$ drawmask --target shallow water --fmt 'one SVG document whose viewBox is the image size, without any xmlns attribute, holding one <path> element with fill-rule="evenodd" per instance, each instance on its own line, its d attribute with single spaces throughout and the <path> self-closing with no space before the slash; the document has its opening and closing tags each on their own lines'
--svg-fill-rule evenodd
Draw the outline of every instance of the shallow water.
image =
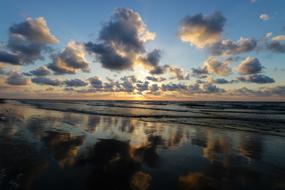
<svg viewBox="0 0 285 190">
<path fill-rule="evenodd" d="M 30 101 L 6 101 L 0 105 L 0 189 L 125 189 L 235 189 L 285 189 L 285 174 L 284 103 L 229 103 L 199 102 L 195 103 L 159 102 L 121 102 L 99 101 Z"/>
</svg>

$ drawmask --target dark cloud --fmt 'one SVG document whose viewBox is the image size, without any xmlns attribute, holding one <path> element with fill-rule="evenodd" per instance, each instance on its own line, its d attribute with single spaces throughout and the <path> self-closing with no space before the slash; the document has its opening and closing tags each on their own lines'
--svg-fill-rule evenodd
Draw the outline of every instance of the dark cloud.
<svg viewBox="0 0 285 190">
<path fill-rule="evenodd" d="M 6 80 L 6 83 L 12 85 L 27 85 L 31 82 L 30 81 L 27 77 L 26 79 L 22 74 L 15 72 L 11 72 L 13 73 L 10 73 Z"/>
<path fill-rule="evenodd" d="M 63 84 L 63 82 L 59 80 L 55 79 L 52 79 L 44 77 L 34 77 L 36 78 L 32 78 L 31 81 L 36 84 L 41 85 L 46 85 L 55 86 L 59 86 Z"/>
<path fill-rule="evenodd" d="M 208 72 L 207 68 L 205 67 L 201 68 L 194 68 L 190 69 L 192 70 L 192 76 L 198 78 L 206 78 L 209 73 Z"/>
<path fill-rule="evenodd" d="M 21 65 L 33 63 L 36 60 L 43 58 L 41 54 L 45 50 L 47 50 L 47 45 L 52 44 L 59 43 L 56 37 L 52 35 L 50 31 L 44 18 L 40 17 L 35 19 L 28 17 L 24 22 L 14 25 L 9 28 L 9 38 L 8 43 L 5 50 L 1 50 L 0 57 L 0 61 L 10 64 L 17 65 Z"/>
<path fill-rule="evenodd" d="M 265 75 L 258 74 L 258 76 L 256 73 L 255 75 L 251 75 L 243 77 L 239 77 L 238 76 L 237 81 L 243 82 L 254 83 L 261 84 L 270 83 L 274 83 L 275 81 L 274 79 Z"/>
<path fill-rule="evenodd" d="M 67 45 L 62 52 L 58 54 L 53 56 L 53 62 L 47 66 L 47 67 L 55 72 L 55 74 L 61 75 L 59 74 L 75 74 L 77 70 L 81 70 L 84 72 L 89 72 L 90 68 L 89 67 L 90 63 L 86 60 L 85 55 L 86 57 L 85 49 L 82 45 L 76 42 L 72 41 L 67 44 Z"/>
<path fill-rule="evenodd" d="M 228 79 L 220 78 L 216 78 L 218 79 L 214 79 L 210 82 L 217 84 L 227 84 L 233 82 L 231 81 L 226 80 Z"/>
<path fill-rule="evenodd" d="M 184 17 L 181 23 L 179 31 L 179 36 L 182 41 L 191 43 L 192 44 L 200 48 L 202 48 L 208 45 L 215 43 L 220 40 L 221 34 L 223 32 L 223 28 L 225 24 L 226 19 L 224 18 L 220 12 L 214 12 L 214 13 L 208 16 L 202 15 L 203 14 L 199 14 L 192 16 L 188 16 Z"/>
<path fill-rule="evenodd" d="M 151 94 L 156 95 L 160 95 L 160 90 L 159 92 L 160 89 L 158 85 L 156 84 L 152 84 L 149 89 Z"/>
<path fill-rule="evenodd" d="M 89 43 L 86 44 L 86 47 L 87 51 L 95 53 L 95 54 L 97 58 L 100 62 L 104 68 L 112 70 L 120 70 L 131 69 L 134 63 L 132 59 L 128 57 L 125 57 L 116 52 L 116 50 L 112 47 L 106 44 L 97 44 L 89 42 Z"/>
<path fill-rule="evenodd" d="M 220 88 L 215 85 L 210 83 L 207 83 L 203 85 L 203 93 L 222 93 L 226 92 L 224 89 Z"/>
<path fill-rule="evenodd" d="M 122 81 L 119 85 L 118 83 L 119 90 L 118 88 L 119 91 L 128 92 L 133 92 L 135 90 L 135 86 L 134 85 L 137 81 L 136 77 L 133 75 L 129 76 L 126 76 L 121 78 L 121 82 Z"/>
<path fill-rule="evenodd" d="M 165 70 L 165 67 L 163 66 L 158 66 L 154 67 L 152 70 L 151 69 L 149 73 L 155 75 L 157 75 L 164 74 Z"/>
<path fill-rule="evenodd" d="M 87 86 L 89 83 L 86 81 L 79 79 L 72 79 L 68 80 L 65 80 L 64 82 L 66 86 L 71 87 L 80 87 Z"/>
<path fill-rule="evenodd" d="M 28 73 L 27 74 L 27 75 L 42 76 L 47 76 L 51 74 L 50 70 L 46 67 L 44 66 L 38 68 L 34 70 L 33 70 Z"/>
<path fill-rule="evenodd" d="M 179 83 L 178 84 L 170 83 L 168 84 L 162 84 L 161 86 L 161 90 L 164 91 L 183 91 L 187 90 L 188 86 L 187 88 L 187 85 Z"/>
<path fill-rule="evenodd" d="M 102 89 L 103 87 L 103 82 L 99 79 L 100 78 L 96 76 L 88 79 L 91 85 L 94 89 Z"/>
<path fill-rule="evenodd" d="M 99 35 L 98 42 L 94 43 L 93 42 L 89 42 L 85 44 L 86 50 L 94 54 L 103 67 L 112 70 L 121 70 L 132 69 L 133 65 L 142 57 L 145 52 L 145 46 L 144 48 L 145 42 L 155 39 L 155 34 L 150 32 L 147 28 L 142 19 L 138 13 L 130 9 L 116 9 L 109 22 L 105 23 L 102 28 Z M 152 62 L 147 64 L 156 64 L 158 56 L 158 50 L 154 50 L 145 57 Z"/>
<path fill-rule="evenodd" d="M 253 57 L 248 57 L 244 59 L 237 68 L 237 70 L 240 74 L 244 75 L 251 74 L 256 74 L 261 72 L 263 67 L 262 66 L 258 59 Z"/>
<path fill-rule="evenodd" d="M 157 67 L 159 64 L 161 56 L 161 51 L 157 49 L 155 49 L 151 52 L 147 53 L 146 57 L 142 58 L 142 60 L 145 65 L 153 67 Z"/>
<path fill-rule="evenodd" d="M 138 92 L 141 93 L 145 91 L 149 90 L 149 82 L 147 81 L 139 83 L 136 84 Z"/>
<path fill-rule="evenodd" d="M 213 44 L 209 48 L 213 56 L 214 55 L 232 55 L 249 52 L 254 50 L 257 46 L 257 42 L 255 39 L 241 38 L 240 40 L 236 42 L 231 40 L 223 40 Z"/>
<path fill-rule="evenodd" d="M 1 51 L 0 49 L 0 62 L 7 63 L 14 65 L 19 65 L 20 63 L 20 56 L 16 54 L 5 51 Z"/>
</svg>

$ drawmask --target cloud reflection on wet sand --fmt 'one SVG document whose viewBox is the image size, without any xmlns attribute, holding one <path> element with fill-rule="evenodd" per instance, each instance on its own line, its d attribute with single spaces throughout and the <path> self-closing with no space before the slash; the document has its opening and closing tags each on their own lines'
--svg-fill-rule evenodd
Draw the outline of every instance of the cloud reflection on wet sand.
<svg viewBox="0 0 285 190">
<path fill-rule="evenodd" d="M 37 109 L 19 104 L 7 103 L 9 104 L 1 104 L 0 139 L 0 187 L 4 189 L 93 189 L 97 188 L 112 189 L 190 189 L 241 189 L 245 188 L 272 189 L 284 189 L 285 164 L 284 159 L 284 139 L 280 137 L 262 135 L 254 133 L 182 125 L 157 122 L 148 122 L 131 118 L 102 116 Z"/>
</svg>

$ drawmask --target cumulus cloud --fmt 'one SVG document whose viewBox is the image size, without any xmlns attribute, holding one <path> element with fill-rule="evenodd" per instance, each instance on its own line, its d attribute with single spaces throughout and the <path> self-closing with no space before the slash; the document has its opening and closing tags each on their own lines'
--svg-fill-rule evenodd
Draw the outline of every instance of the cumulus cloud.
<svg viewBox="0 0 285 190">
<path fill-rule="evenodd" d="M 254 74 L 256 75 L 251 75 L 243 77 L 242 75 L 242 77 L 238 77 L 237 80 L 241 82 L 255 83 L 259 84 L 274 83 L 275 81 L 274 79 L 265 75 L 259 74 Z"/>
<path fill-rule="evenodd" d="M 41 85 L 47 85 L 54 86 L 58 86 L 62 85 L 62 81 L 61 81 L 57 79 L 52 79 L 44 77 L 34 77 L 36 78 L 32 78 L 31 81 L 36 84 Z"/>
<path fill-rule="evenodd" d="M 151 94 L 156 95 L 160 95 L 160 90 L 159 92 L 160 89 L 158 85 L 159 84 L 153 84 L 149 87 L 150 93 Z"/>
<path fill-rule="evenodd" d="M 172 79 L 185 80 L 190 80 L 190 75 L 187 73 L 181 68 L 176 67 L 167 65 L 165 67 L 168 72 L 174 76 L 173 78 L 172 76 Z"/>
<path fill-rule="evenodd" d="M 27 78 L 26 78 L 21 74 L 17 72 L 14 72 L 10 73 L 6 80 L 6 83 L 10 85 L 28 85 L 30 82 L 31 81 Z"/>
<path fill-rule="evenodd" d="M 14 25 L 9 28 L 9 38 L 8 43 L 5 48 L 0 51 L 0 62 L 16 65 L 21 65 L 33 63 L 36 60 L 42 58 L 42 54 L 43 50 L 47 50 L 47 44 L 53 44 L 58 43 L 58 39 L 51 33 L 44 18 L 40 17 L 35 19 L 28 17 L 24 22 Z"/>
<path fill-rule="evenodd" d="M 64 83 L 66 86 L 71 87 L 80 87 L 87 86 L 89 83 L 86 81 L 79 79 L 72 79 L 68 80 L 65 80 Z"/>
<path fill-rule="evenodd" d="M 206 78 L 209 73 L 206 67 L 202 67 L 204 68 L 194 68 L 190 69 L 192 70 L 192 76 L 198 78 L 203 79 L 201 78 Z"/>
<path fill-rule="evenodd" d="M 253 57 L 248 57 L 244 59 L 237 68 L 237 70 L 240 74 L 245 75 L 252 74 L 256 74 L 261 72 L 263 67 L 262 66 L 258 59 Z"/>
<path fill-rule="evenodd" d="M 45 66 L 42 66 L 38 68 L 34 70 L 33 70 L 26 74 L 26 75 L 31 76 L 31 75 L 38 76 L 46 76 L 51 74 L 50 70 Z"/>
<path fill-rule="evenodd" d="M 133 92 L 135 89 L 134 83 L 138 82 L 137 81 L 136 77 L 133 75 L 129 76 L 126 76 L 121 78 L 122 82 L 122 83 L 118 85 L 119 89 L 119 91 L 128 92 Z"/>
<path fill-rule="evenodd" d="M 226 61 L 222 62 L 215 59 L 217 58 L 213 57 L 209 57 L 204 63 L 204 65 L 208 72 L 211 73 L 222 76 L 228 76 L 231 72 L 231 68 L 229 66 L 230 62 Z"/>
<path fill-rule="evenodd" d="M 155 75 L 160 75 L 165 73 L 165 71 L 166 67 L 164 66 L 158 66 L 154 67 L 153 69 L 151 69 L 149 73 Z"/>
<path fill-rule="evenodd" d="M 62 74 L 75 74 L 77 70 L 81 70 L 84 72 L 89 72 L 90 68 L 89 67 L 90 63 L 86 60 L 86 54 L 85 49 L 82 44 L 78 43 L 74 41 L 70 41 L 60 54 L 58 54 L 53 56 L 53 61 L 52 63 L 48 65 L 48 68 L 54 71 L 54 73 L 59 75 Z"/>
<path fill-rule="evenodd" d="M 203 93 L 221 93 L 225 92 L 225 90 L 216 86 L 216 85 L 209 83 L 205 83 L 207 84 L 203 84 Z"/>
<path fill-rule="evenodd" d="M 213 44 L 209 48 L 213 56 L 214 55 L 232 55 L 249 52 L 253 50 L 257 47 L 257 41 L 254 39 L 245 38 L 241 37 L 237 42 L 230 40 L 223 40 Z"/>
<path fill-rule="evenodd" d="M 171 79 L 184 80 L 189 80 L 190 78 L 190 74 L 186 72 L 181 68 L 169 65 L 166 65 L 162 66 L 158 66 L 154 67 L 151 71 L 150 69 L 150 74 L 157 75 L 163 74 L 166 73 L 166 72 L 171 74 L 172 75 Z"/>
<path fill-rule="evenodd" d="M 154 50 L 148 53 L 147 54 L 146 56 L 141 58 L 144 64 L 151 67 L 157 67 L 159 64 L 161 56 L 161 51 L 158 49 L 154 49 Z"/>
<path fill-rule="evenodd" d="M 262 20 L 265 21 L 269 20 L 269 16 L 266 14 L 262 14 L 258 17 Z"/>
<path fill-rule="evenodd" d="M 88 79 L 92 87 L 96 89 L 102 89 L 103 87 L 103 83 L 101 79 L 98 77 L 96 76 Z"/>
<path fill-rule="evenodd" d="M 97 59 L 102 65 L 104 68 L 112 70 L 121 70 L 132 69 L 133 65 L 142 60 L 144 60 L 144 63 L 148 64 L 152 66 L 157 66 L 159 61 L 160 55 L 159 49 L 149 53 L 146 56 L 142 55 L 146 52 L 145 49 L 145 44 L 147 41 L 154 40 L 155 34 L 149 31 L 146 25 L 143 21 L 140 15 L 136 12 L 130 9 L 116 9 L 109 22 L 105 23 L 102 28 L 99 35 L 98 42 L 89 42 L 85 44 L 87 50 L 95 55 Z"/>
<path fill-rule="evenodd" d="M 149 82 L 147 81 L 143 82 L 140 82 L 136 84 L 137 89 L 139 93 L 140 94 L 145 91 L 149 90 Z"/>
<path fill-rule="evenodd" d="M 199 14 L 192 16 L 187 16 L 183 18 L 180 27 L 179 31 L 179 35 L 180 39 L 184 42 L 187 42 L 196 46 L 199 48 L 203 48 L 208 45 L 215 43 L 220 40 L 224 25 L 226 20 L 220 12 L 215 12 L 212 14 L 207 16 L 200 14 Z"/>
</svg>

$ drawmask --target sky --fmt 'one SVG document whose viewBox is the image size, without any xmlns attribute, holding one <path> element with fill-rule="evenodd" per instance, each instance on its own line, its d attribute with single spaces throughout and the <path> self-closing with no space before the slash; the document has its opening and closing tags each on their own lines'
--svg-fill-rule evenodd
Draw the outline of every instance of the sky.
<svg viewBox="0 0 285 190">
<path fill-rule="evenodd" d="M 0 0 L 0 98 L 78 99 L 145 100 L 202 100 L 285 101 L 285 14 L 284 10 L 285 4 L 284 0 L 171 0 L 80 0 L 69 1 L 65 0 Z"/>
</svg>

